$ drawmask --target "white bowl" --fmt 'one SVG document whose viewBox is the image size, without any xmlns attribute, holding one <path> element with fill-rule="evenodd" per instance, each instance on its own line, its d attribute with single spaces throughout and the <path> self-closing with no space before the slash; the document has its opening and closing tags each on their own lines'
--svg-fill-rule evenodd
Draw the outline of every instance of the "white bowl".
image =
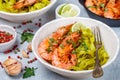
<svg viewBox="0 0 120 80">
<path fill-rule="evenodd" d="M 41 27 L 36 33 L 32 41 L 32 49 L 35 55 L 40 62 L 46 67 L 54 72 L 55 72 L 64 76 L 72 78 L 86 78 L 90 76 L 91 76 L 93 70 L 89 70 L 77 71 L 72 71 L 61 69 L 57 67 L 53 66 L 40 57 L 38 51 L 38 46 L 42 40 L 46 38 L 48 35 L 53 34 L 51 33 L 57 30 L 55 29 L 57 29 L 62 26 L 63 26 L 76 22 L 80 21 L 81 22 L 88 27 L 91 27 L 96 25 L 100 28 L 102 37 L 103 39 L 104 45 L 109 55 L 109 59 L 107 63 L 102 66 L 103 69 L 109 66 L 116 58 L 118 54 L 119 50 L 119 39 L 117 35 L 115 33 L 110 27 L 103 23 L 99 21 L 88 18 L 85 18 L 76 17 L 72 18 L 63 18 L 54 20 L 50 22 L 49 22 Z"/>
<path fill-rule="evenodd" d="M 9 21 L 16 22 L 22 22 L 31 20 L 36 18 L 47 12 L 55 3 L 57 0 L 50 0 L 50 4 L 47 6 L 39 10 L 37 10 L 25 13 L 10 13 L 2 11 L 0 11 L 0 17 Z"/>
<path fill-rule="evenodd" d="M 55 15 L 56 19 L 61 18 L 68 18 L 70 17 L 65 17 L 61 15 L 58 13 L 61 7 L 65 5 L 65 3 L 60 5 L 56 8 L 55 13 Z M 73 4 L 68 4 L 71 6 L 73 6 L 71 7 L 77 11 L 77 14 L 74 16 L 72 17 L 79 17 L 80 13 L 80 9 L 77 5 Z"/>
<path fill-rule="evenodd" d="M 13 39 L 8 42 L 2 43 L 0 43 L 0 52 L 3 52 L 7 50 L 11 49 L 15 42 L 16 42 L 17 34 L 14 28 L 10 26 L 6 25 L 0 25 L 0 31 L 4 31 L 8 32 L 13 35 Z"/>
</svg>

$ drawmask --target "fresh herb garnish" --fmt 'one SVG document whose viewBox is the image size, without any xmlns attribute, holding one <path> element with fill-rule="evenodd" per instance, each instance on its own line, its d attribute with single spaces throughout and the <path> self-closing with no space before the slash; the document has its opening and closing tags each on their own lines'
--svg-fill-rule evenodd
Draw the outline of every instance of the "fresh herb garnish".
<svg viewBox="0 0 120 80">
<path fill-rule="evenodd" d="M 83 48 L 84 46 L 85 51 L 89 50 L 88 49 L 88 46 L 84 43 L 82 43 Z"/>
<path fill-rule="evenodd" d="M 104 9 L 104 12 L 107 12 L 108 10 L 108 8 L 106 8 L 104 3 L 102 3 L 101 2 L 100 7 Z"/>
<path fill-rule="evenodd" d="M 74 51 L 73 49 L 72 54 L 76 54 L 77 53 L 75 49 Z"/>
<path fill-rule="evenodd" d="M 66 40 L 67 45 L 68 44 L 71 44 L 71 40 Z"/>
<path fill-rule="evenodd" d="M 54 46 L 53 45 L 58 43 L 57 40 L 53 39 L 55 38 L 50 38 L 49 41 L 50 46 Z"/>
<path fill-rule="evenodd" d="M 64 46 L 63 44 L 62 44 L 60 44 L 60 48 L 62 48 L 63 50 Z"/>
<path fill-rule="evenodd" d="M 48 52 L 49 54 L 52 50 L 51 49 L 51 47 L 49 47 L 46 49 Z"/>
<path fill-rule="evenodd" d="M 33 68 L 28 67 L 24 69 L 26 70 L 25 71 L 23 75 L 23 78 L 27 78 L 32 76 L 36 76 L 35 75 L 34 71 L 38 68 L 35 68 L 31 67 Z"/>
<path fill-rule="evenodd" d="M 51 38 L 49 39 L 51 43 L 54 43 L 55 42 L 54 38 Z"/>
<path fill-rule="evenodd" d="M 26 32 L 23 32 L 21 35 L 21 40 L 22 40 L 21 44 L 25 42 L 25 41 L 30 42 L 32 41 L 34 34 Z"/>
<path fill-rule="evenodd" d="M 105 4 L 103 3 L 101 3 L 100 6 L 101 8 L 105 8 Z"/>
<path fill-rule="evenodd" d="M 68 44 L 72 44 L 72 47 L 75 48 L 77 46 L 75 42 L 71 39 L 70 40 L 66 40 L 67 45 Z"/>
<path fill-rule="evenodd" d="M 76 44 L 73 40 L 72 42 L 72 47 L 75 48 L 76 46 Z"/>
<path fill-rule="evenodd" d="M 104 12 L 107 12 L 108 10 L 108 8 L 106 8 L 105 7 Z"/>
<path fill-rule="evenodd" d="M 97 6 L 87 6 L 87 8 L 97 8 Z"/>
</svg>

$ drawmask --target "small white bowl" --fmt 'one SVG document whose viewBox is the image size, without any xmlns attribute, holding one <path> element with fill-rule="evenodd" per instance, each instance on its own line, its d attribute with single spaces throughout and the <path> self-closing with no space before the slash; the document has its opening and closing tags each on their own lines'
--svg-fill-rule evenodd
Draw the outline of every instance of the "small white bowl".
<svg viewBox="0 0 120 80">
<path fill-rule="evenodd" d="M 50 4 L 45 7 L 41 9 L 29 12 L 25 13 L 12 13 L 1 11 L 0 12 L 0 17 L 9 21 L 14 22 L 22 22 L 31 20 L 37 18 L 48 11 L 53 5 L 54 7 L 54 5 L 57 0 L 50 0 Z"/>
<path fill-rule="evenodd" d="M 33 52 L 37 58 L 41 63 L 42 64 L 46 67 L 52 71 L 64 76 L 71 78 L 86 78 L 91 76 L 93 70 L 88 70 L 76 71 L 72 71 L 59 68 L 52 65 L 47 62 L 40 56 L 38 51 L 38 47 L 41 41 L 47 37 L 55 31 L 62 26 L 63 26 L 77 22 L 79 22 L 79 21 L 85 25 L 86 26 L 90 28 L 96 25 L 97 26 L 100 28 L 101 32 L 101 34 L 105 48 L 109 55 L 109 59 L 106 64 L 105 63 L 102 67 L 103 69 L 108 67 L 113 61 L 114 63 L 114 61 L 118 55 L 119 51 L 119 39 L 115 32 L 108 26 L 105 24 L 99 21 L 93 19 L 87 18 L 73 17 L 75 18 L 63 18 L 54 20 L 42 26 L 36 33 L 32 41 L 32 48 Z"/>
<path fill-rule="evenodd" d="M 3 52 L 7 50 L 11 49 L 15 42 L 16 42 L 17 34 L 14 28 L 8 25 L 0 25 L 0 31 L 4 31 L 8 32 L 13 35 L 13 39 L 9 41 L 4 43 L 0 43 L 0 52 Z"/>
<path fill-rule="evenodd" d="M 61 18 L 68 18 L 70 17 L 65 17 L 61 15 L 58 13 L 61 7 L 65 5 L 65 3 L 60 5 L 56 8 L 55 13 L 55 15 L 56 19 Z M 74 16 L 72 17 L 79 17 L 80 13 L 80 9 L 77 5 L 73 4 L 69 4 L 71 7 L 77 11 L 77 14 Z"/>
</svg>

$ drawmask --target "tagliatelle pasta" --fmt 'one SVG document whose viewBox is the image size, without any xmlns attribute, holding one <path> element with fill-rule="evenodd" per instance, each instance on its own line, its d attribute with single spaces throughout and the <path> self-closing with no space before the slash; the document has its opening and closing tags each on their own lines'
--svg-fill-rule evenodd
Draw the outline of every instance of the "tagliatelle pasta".
<svg viewBox="0 0 120 80">
<path fill-rule="evenodd" d="M 13 6 L 14 6 L 14 3 L 15 5 L 18 0 L 0 0 L 0 11 L 3 11 L 13 13 L 24 13 L 33 11 L 41 9 L 48 5 L 50 2 L 50 0 L 36 0 L 36 2 L 34 4 L 23 7 L 19 9 L 15 9 Z"/>
<path fill-rule="evenodd" d="M 76 70 L 74 71 L 83 70 L 89 70 L 94 68 L 95 62 L 95 55 L 94 51 L 95 53 L 94 39 L 94 35 L 93 35 L 91 30 L 88 28 L 82 28 L 82 38 L 80 39 L 81 45 L 76 49 L 76 53 L 78 61 L 77 65 L 71 68 L 71 70 Z M 108 53 L 105 51 L 104 45 L 99 49 L 98 53 L 99 51 L 99 56 L 100 64 L 102 65 L 106 63 L 109 57 Z"/>
</svg>

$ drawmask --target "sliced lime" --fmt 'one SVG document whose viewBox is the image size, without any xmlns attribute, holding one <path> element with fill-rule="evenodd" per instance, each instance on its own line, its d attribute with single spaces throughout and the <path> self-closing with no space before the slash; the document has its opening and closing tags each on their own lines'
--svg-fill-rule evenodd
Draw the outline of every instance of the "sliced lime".
<svg viewBox="0 0 120 80">
<path fill-rule="evenodd" d="M 61 16 L 68 17 L 72 17 L 76 15 L 77 13 L 77 11 L 73 9 L 69 9 L 71 10 L 65 12 L 61 14 Z"/>
<path fill-rule="evenodd" d="M 62 6 L 61 7 L 58 12 L 58 14 L 62 15 L 61 14 L 63 7 L 67 4 L 65 4 Z"/>
<path fill-rule="evenodd" d="M 61 14 L 61 16 L 66 17 L 70 17 L 71 16 L 71 12 L 70 14 L 67 10 L 67 12 Z"/>
<path fill-rule="evenodd" d="M 80 30 L 85 28 L 85 27 L 81 22 L 77 22 L 72 26 L 71 31 L 73 32 L 80 31 Z"/>
<path fill-rule="evenodd" d="M 66 17 L 72 17 L 76 15 L 78 14 L 76 13 L 78 13 L 76 9 L 74 9 L 74 7 L 70 4 L 66 4 L 64 5 L 60 8 L 58 12 L 61 16 Z"/>
<path fill-rule="evenodd" d="M 65 4 L 67 5 L 64 5 L 61 11 L 61 15 L 62 14 L 66 12 L 70 11 L 71 7 L 72 8 L 70 4 Z"/>
<path fill-rule="evenodd" d="M 78 11 L 77 13 L 77 10 L 76 10 L 72 8 L 71 8 L 69 12 L 71 15 L 72 16 L 73 16 L 77 15 Z"/>
</svg>

